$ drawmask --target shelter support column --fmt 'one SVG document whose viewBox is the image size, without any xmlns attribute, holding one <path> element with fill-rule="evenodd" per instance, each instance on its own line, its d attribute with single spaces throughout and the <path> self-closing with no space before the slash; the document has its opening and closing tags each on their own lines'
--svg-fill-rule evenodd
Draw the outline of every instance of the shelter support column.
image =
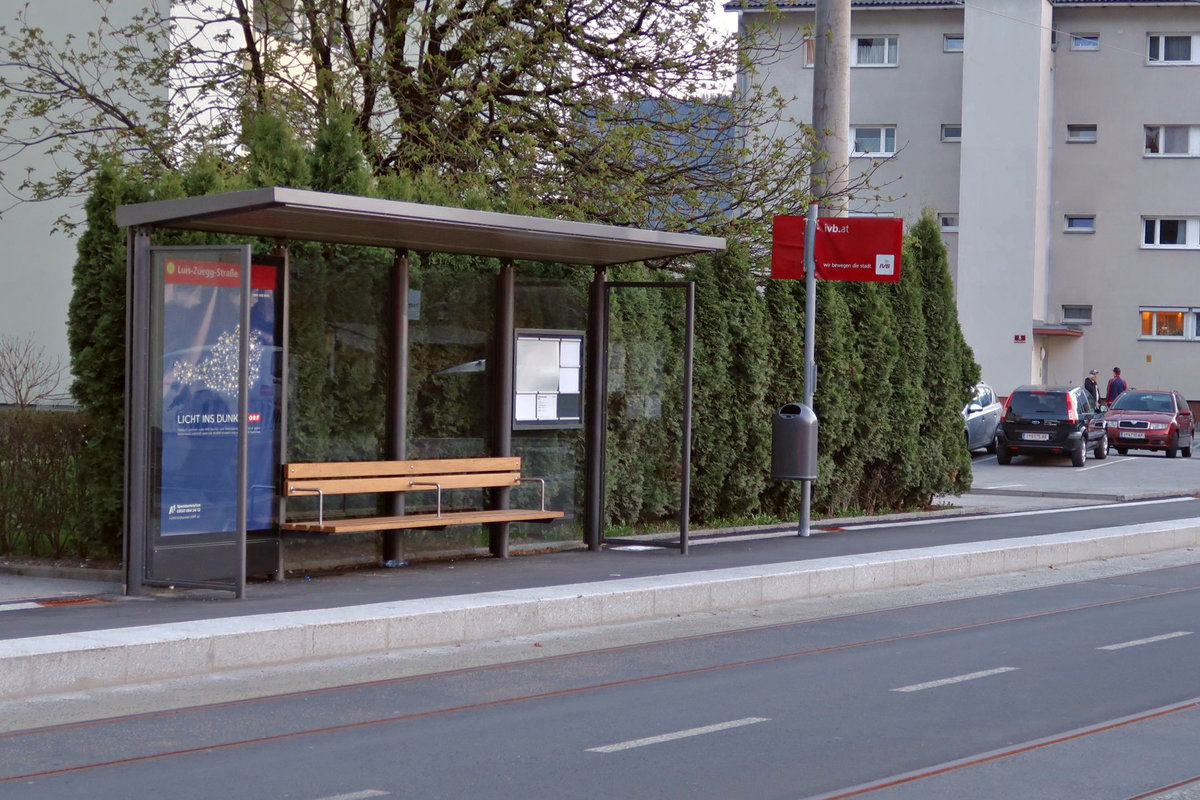
<svg viewBox="0 0 1200 800">
<path fill-rule="evenodd" d="M 512 259 L 503 259 L 497 281 L 495 350 L 493 361 L 496 367 L 493 373 L 495 390 L 493 423 L 494 427 L 493 457 L 512 456 L 512 431 L 515 355 L 515 268 Z M 509 522 L 489 523 L 489 550 L 494 557 L 508 558 Z M 510 508 L 509 488 L 492 489 L 491 508 L 499 510 Z"/>
<path fill-rule="evenodd" d="M 409 312 L 409 258 L 406 251 L 397 251 L 390 276 L 389 309 L 390 313 L 389 370 L 388 379 L 386 457 L 391 460 L 405 460 L 407 451 L 407 400 Z M 389 531 L 383 533 L 382 556 L 384 563 L 401 560 L 401 532 Z M 405 500 L 403 492 L 389 494 L 386 503 L 387 514 L 398 516 L 404 513 Z"/>
<path fill-rule="evenodd" d="M 604 504 L 604 455 L 605 411 L 605 356 L 607 345 L 607 269 L 599 266 L 595 271 L 590 293 L 587 333 L 587 361 L 585 377 L 586 396 L 584 405 L 585 421 L 585 486 L 584 539 L 589 551 L 600 551 L 603 528 Z"/>
</svg>

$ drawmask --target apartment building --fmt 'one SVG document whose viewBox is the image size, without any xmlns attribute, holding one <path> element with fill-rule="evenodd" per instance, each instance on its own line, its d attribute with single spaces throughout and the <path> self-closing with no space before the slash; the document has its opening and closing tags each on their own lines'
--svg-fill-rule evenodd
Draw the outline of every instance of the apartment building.
<svg viewBox="0 0 1200 800">
<path fill-rule="evenodd" d="M 1002 393 L 1029 382 L 1079 384 L 1092 367 L 1106 377 L 1119 365 L 1132 386 L 1174 388 L 1200 401 L 1200 49 L 1200 4 L 1187 0 L 965 0 L 853 0 L 851 23 L 851 169 L 856 174 L 874 168 L 874 192 L 860 192 L 850 207 L 856 213 L 891 214 L 914 220 L 925 207 L 937 211 L 949 250 L 963 330 L 988 380 Z M 742 10 L 742 24 L 766 24 L 780 51 L 760 71 L 793 100 L 792 117 L 811 120 L 813 0 L 781 0 L 777 17 L 756 1 Z"/>
</svg>

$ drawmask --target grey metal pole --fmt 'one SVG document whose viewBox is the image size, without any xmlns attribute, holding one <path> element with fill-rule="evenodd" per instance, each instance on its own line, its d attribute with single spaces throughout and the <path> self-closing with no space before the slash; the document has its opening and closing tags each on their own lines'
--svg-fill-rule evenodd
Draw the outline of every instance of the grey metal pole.
<svg viewBox="0 0 1200 800">
<path fill-rule="evenodd" d="M 680 552 L 684 555 L 688 554 L 689 543 L 690 491 L 693 379 L 695 293 L 695 283 L 689 281 L 686 286 L 686 325 L 683 381 L 684 382 L 682 448 L 681 502 L 680 515 Z"/>
<path fill-rule="evenodd" d="M 497 298 L 495 370 L 494 374 L 496 384 L 493 456 L 503 457 L 512 456 L 512 425 L 514 394 L 515 328 L 515 267 L 512 259 L 503 259 L 497 282 Z M 494 557 L 508 558 L 509 523 L 505 522 L 490 523 L 489 550 Z M 491 508 L 496 509 L 509 509 L 509 488 L 497 488 L 493 490 Z"/>
<path fill-rule="evenodd" d="M 604 266 L 595 269 L 591 287 L 587 331 L 586 401 L 584 411 L 586 423 L 585 434 L 585 458 L 586 462 L 585 489 L 584 539 L 589 551 L 600 551 L 603 528 L 603 486 L 605 403 L 605 359 L 607 332 L 606 281 L 608 272 Z"/>
<path fill-rule="evenodd" d="M 237 536 L 236 541 L 237 555 L 236 598 L 245 598 L 247 562 L 248 458 L 248 444 L 250 329 L 251 283 L 252 261 L 250 246 L 242 247 L 241 263 L 242 267 L 241 290 L 238 384 L 237 480 Z"/>
<path fill-rule="evenodd" d="M 151 292 L 151 276 L 150 237 L 145 229 L 131 229 L 127 236 L 126 408 L 125 423 L 125 485 L 124 536 L 126 593 L 135 596 L 143 594 L 147 568 L 147 556 L 149 545 L 149 476 L 148 461 L 149 439 L 149 352 Z"/>
<path fill-rule="evenodd" d="M 408 299 L 410 284 L 409 258 L 406 251 L 397 251 L 391 273 L 391 323 L 389 349 L 389 370 L 386 448 L 387 459 L 402 460 L 406 459 L 407 429 L 407 398 L 409 315 Z M 395 531 L 383 533 L 383 563 L 399 563 L 402 555 L 400 546 L 401 534 Z M 386 502 L 387 514 L 401 516 L 405 509 L 405 494 L 398 492 L 388 495 Z"/>
<path fill-rule="evenodd" d="M 818 204 L 814 201 L 809 207 L 806 220 L 804 261 L 805 265 L 805 328 L 804 345 L 805 351 L 804 374 L 804 402 L 809 408 L 813 407 L 816 386 L 815 339 L 816 298 L 817 287 L 815 272 L 815 243 L 818 214 Z M 799 524 L 798 535 L 807 538 L 810 534 L 812 479 L 802 480 L 801 514 Z"/>
</svg>

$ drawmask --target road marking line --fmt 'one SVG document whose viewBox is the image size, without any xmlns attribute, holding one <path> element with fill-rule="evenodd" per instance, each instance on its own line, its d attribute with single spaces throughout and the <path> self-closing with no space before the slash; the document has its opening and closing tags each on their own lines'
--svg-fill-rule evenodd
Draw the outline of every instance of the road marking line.
<svg viewBox="0 0 1200 800">
<path fill-rule="evenodd" d="M 15 602 L 13 603 L 0 605 L 0 611 L 9 611 L 29 609 L 42 607 L 40 604 L 32 602 Z"/>
<path fill-rule="evenodd" d="M 370 798 L 381 797 L 389 795 L 391 793 L 381 790 L 364 790 L 362 791 L 335 795 L 316 799 L 319 800 L 367 800 Z"/>
<path fill-rule="evenodd" d="M 1099 647 L 1096 649 L 1111 651 L 1178 638 L 1183 636 L 1192 635 L 1192 631 L 1177 631 L 1171 633 L 1135 640 Z"/>
<path fill-rule="evenodd" d="M 1094 511 L 1117 507 L 1126 508 L 1144 505 L 1184 502 L 1196 502 L 1196 498 L 1188 496 L 1123 503 L 1108 503 L 1097 505 L 1079 506 L 985 515 L 987 520 L 1040 515 Z M 841 526 L 842 531 L 890 528 L 915 525 L 929 525 L 968 521 L 982 517 L 954 516 L 900 521 L 888 523 L 867 523 Z"/>
<path fill-rule="evenodd" d="M 1100 463 L 1095 464 L 1091 466 L 1081 468 L 1077 468 L 1076 472 L 1088 471 L 1094 469 L 1122 463 L 1129 463 L 1128 460 L 1115 457 L 1111 461 L 1106 459 Z"/>
<path fill-rule="evenodd" d="M 993 489 L 1016 488 L 1020 488 L 1026 485 L 1022 483 L 1015 483 L 1011 484 L 1007 484 L 994 486 L 979 487 L 985 489 Z"/>
<path fill-rule="evenodd" d="M 1001 667 L 992 669 L 916 684 L 890 689 L 894 692 L 912 692 L 954 684 L 1018 670 L 1014 667 Z"/>
<path fill-rule="evenodd" d="M 598 747 L 588 748 L 587 752 L 610 753 L 686 738 L 707 734 L 769 721 L 769 718 L 751 717 L 717 724 L 695 728 Z"/>
</svg>

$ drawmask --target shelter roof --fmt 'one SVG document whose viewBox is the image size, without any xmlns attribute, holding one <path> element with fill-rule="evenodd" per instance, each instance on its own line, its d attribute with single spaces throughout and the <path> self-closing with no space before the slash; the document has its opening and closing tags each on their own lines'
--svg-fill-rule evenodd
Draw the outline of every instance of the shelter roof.
<svg viewBox="0 0 1200 800">
<path fill-rule="evenodd" d="M 118 207 L 116 221 L 120 227 L 149 226 L 271 238 L 310 240 L 414 250 L 600 266 L 724 250 L 726 241 L 722 238 L 481 211 L 279 187 L 271 187 L 238 192 L 156 201 Z"/>
</svg>

